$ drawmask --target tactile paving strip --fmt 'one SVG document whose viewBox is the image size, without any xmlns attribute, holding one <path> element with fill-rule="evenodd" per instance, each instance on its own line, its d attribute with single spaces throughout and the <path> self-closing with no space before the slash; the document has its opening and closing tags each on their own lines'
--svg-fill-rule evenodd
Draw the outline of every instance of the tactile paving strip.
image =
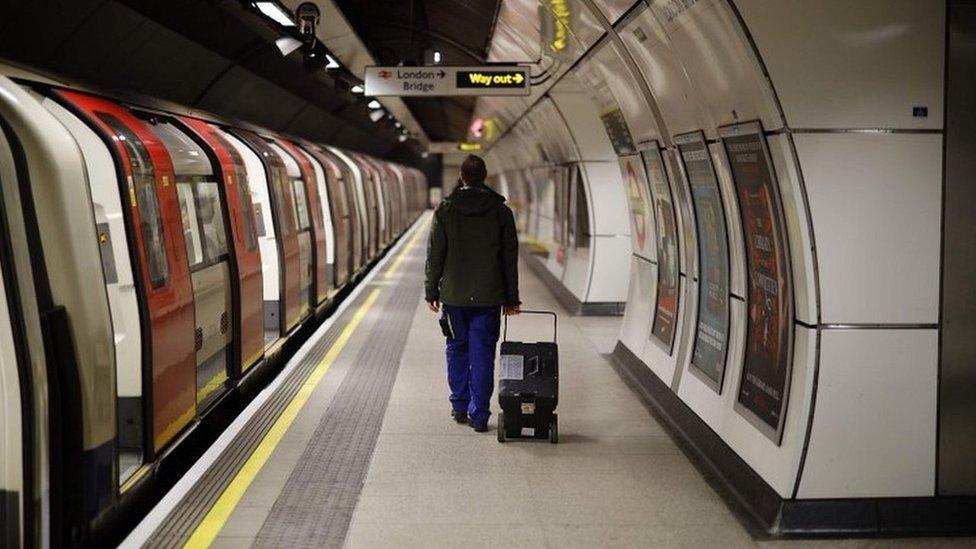
<svg viewBox="0 0 976 549">
<path fill-rule="evenodd" d="M 364 297 L 365 293 L 343 313 L 340 318 L 315 345 L 292 372 L 275 393 L 255 414 L 234 440 L 172 511 L 148 540 L 145 546 L 163 548 L 182 547 L 192 534 L 193 530 L 200 522 L 239 470 L 298 391 L 310 373 L 325 355 L 354 313 L 358 304 Z"/>
<path fill-rule="evenodd" d="M 214 463 L 169 514 L 159 527 L 146 542 L 145 547 L 169 549 L 183 546 L 190 538 L 194 530 L 262 440 L 280 415 L 297 393 L 311 372 L 324 357 L 370 292 L 364 290 L 350 305 L 300 362 L 271 397 L 261 407 Z M 419 288 L 418 275 L 405 270 L 403 278 L 410 279 L 410 285 Z M 416 302 L 415 292 L 402 292 L 402 288 L 397 288 L 397 292 L 410 294 Z"/>
<path fill-rule="evenodd" d="M 309 443 L 257 535 L 254 547 L 340 547 L 343 543 L 364 482 L 395 380 L 418 300 L 420 268 L 404 270 L 381 314 L 381 319 L 374 322 L 368 336 L 369 344 L 362 348 L 317 427 Z M 417 255 L 407 261 L 420 263 L 421 258 Z"/>
</svg>

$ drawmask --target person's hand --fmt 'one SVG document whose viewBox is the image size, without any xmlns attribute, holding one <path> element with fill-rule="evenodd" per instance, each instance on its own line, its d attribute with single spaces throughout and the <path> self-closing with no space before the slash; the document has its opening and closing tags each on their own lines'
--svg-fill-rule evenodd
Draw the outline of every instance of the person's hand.
<svg viewBox="0 0 976 549">
<path fill-rule="evenodd" d="M 427 302 L 428 307 L 431 311 L 435 313 L 439 313 L 440 311 L 440 302 L 435 300 L 436 301 Z"/>
<path fill-rule="evenodd" d="M 512 316 L 520 314 L 521 311 L 519 303 L 514 305 L 505 305 L 503 308 L 503 314 L 506 316 Z"/>
</svg>

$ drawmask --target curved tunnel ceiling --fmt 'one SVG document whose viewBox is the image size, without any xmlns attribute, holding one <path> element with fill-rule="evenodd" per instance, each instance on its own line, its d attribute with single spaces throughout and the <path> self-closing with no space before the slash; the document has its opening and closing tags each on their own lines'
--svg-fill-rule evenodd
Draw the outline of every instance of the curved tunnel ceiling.
<svg viewBox="0 0 976 549">
<path fill-rule="evenodd" d="M 486 61 L 498 11 L 503 0 L 374 0 L 367 2 L 360 0 L 336 0 L 338 5 L 379 64 L 386 65 L 423 65 L 426 50 L 436 50 L 442 53 L 442 65 L 481 65 Z M 461 141 L 465 139 L 475 103 L 473 98 L 460 97 L 429 98 L 403 98 L 433 141 Z"/>
<path fill-rule="evenodd" d="M 132 0 L 17 0 L 6 3 L 0 26 L 0 57 L 113 93 L 140 94 L 203 110 L 226 118 L 242 120 L 274 130 L 416 165 L 421 163 L 417 150 L 399 143 L 392 123 L 372 123 L 364 99 L 346 91 L 324 70 L 307 71 L 298 52 L 283 58 L 273 43 L 281 34 L 237 0 L 194 1 Z"/>
</svg>

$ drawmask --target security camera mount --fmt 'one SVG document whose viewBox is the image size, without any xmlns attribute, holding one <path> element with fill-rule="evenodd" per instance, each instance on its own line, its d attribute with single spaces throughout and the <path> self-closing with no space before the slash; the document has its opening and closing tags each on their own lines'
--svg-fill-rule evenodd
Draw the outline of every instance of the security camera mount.
<svg viewBox="0 0 976 549">
<path fill-rule="evenodd" d="M 295 15 L 298 22 L 298 30 L 300 39 L 303 43 L 303 53 L 307 60 L 316 57 L 316 28 L 319 23 L 321 18 L 321 14 L 320 10 L 316 4 L 312 2 L 304 2 L 297 7 L 295 11 Z"/>
</svg>

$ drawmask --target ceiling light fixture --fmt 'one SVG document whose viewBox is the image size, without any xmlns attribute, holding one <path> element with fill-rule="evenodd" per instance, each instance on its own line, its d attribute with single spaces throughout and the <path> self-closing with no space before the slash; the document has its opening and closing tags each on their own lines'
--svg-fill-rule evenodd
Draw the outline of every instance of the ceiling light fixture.
<svg viewBox="0 0 976 549">
<path fill-rule="evenodd" d="M 275 40 L 275 44 L 283 56 L 288 56 L 302 46 L 302 42 L 301 41 L 289 36 L 284 36 Z"/>
<path fill-rule="evenodd" d="M 399 143 L 400 142 L 404 142 L 408 139 L 407 135 L 403 134 L 402 134 L 398 136 Z"/>
<path fill-rule="evenodd" d="M 290 27 L 294 27 L 295 23 L 291 16 L 278 2 L 272 1 L 255 1 L 254 5 L 263 15 L 283 26 Z"/>
<path fill-rule="evenodd" d="M 368 105 L 369 108 L 374 110 L 379 109 L 382 107 L 381 103 L 377 100 L 374 99 L 369 102 Z"/>
<path fill-rule="evenodd" d="M 440 64 L 442 60 L 442 55 L 440 51 L 434 51 L 433 56 L 433 60 L 434 64 Z"/>
<path fill-rule="evenodd" d="M 331 54 L 326 54 L 327 63 L 325 67 L 326 70 L 332 70 L 340 68 L 341 65 L 338 62 Z"/>
<path fill-rule="evenodd" d="M 361 85 L 356 85 L 352 86 L 351 91 L 353 93 L 364 93 L 364 87 Z"/>
<path fill-rule="evenodd" d="M 384 111 L 381 109 L 377 110 L 369 112 L 369 117 L 371 121 L 375 123 L 382 119 L 384 115 Z"/>
</svg>

